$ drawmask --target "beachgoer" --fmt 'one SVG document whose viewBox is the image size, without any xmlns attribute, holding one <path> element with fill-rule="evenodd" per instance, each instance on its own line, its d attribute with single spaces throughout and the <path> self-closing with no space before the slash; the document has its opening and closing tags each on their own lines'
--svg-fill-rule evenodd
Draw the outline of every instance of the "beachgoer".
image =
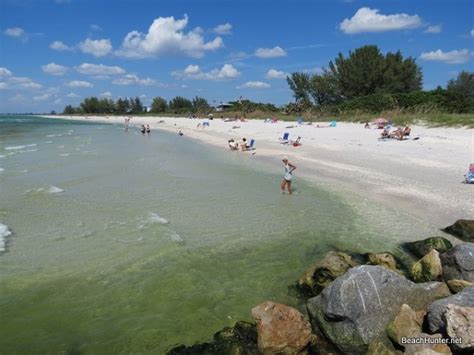
<svg viewBox="0 0 474 355">
<path fill-rule="evenodd" d="M 230 150 L 238 150 L 238 144 L 234 139 L 230 139 L 229 141 L 228 139 L 228 145 Z"/>
<path fill-rule="evenodd" d="M 301 138 L 299 135 L 298 138 L 294 141 L 292 143 L 293 146 L 296 147 L 300 146 L 301 144 Z"/>
<path fill-rule="evenodd" d="M 146 131 L 145 125 L 142 125 L 141 127 L 141 131 L 142 135 L 145 135 Z"/>
<path fill-rule="evenodd" d="M 148 124 L 146 127 L 146 133 L 149 135 L 151 132 L 150 126 Z"/>
<path fill-rule="evenodd" d="M 246 138 L 242 138 L 241 149 L 243 151 L 247 150 L 248 147 Z"/>
<path fill-rule="evenodd" d="M 281 189 L 283 194 L 285 191 L 285 186 L 291 196 L 292 190 L 291 186 L 292 180 L 292 173 L 296 168 L 296 166 L 290 163 L 287 156 L 282 157 L 282 161 L 285 165 L 285 172 L 284 177 L 281 183 Z"/>
<path fill-rule="evenodd" d="M 385 127 L 381 134 L 381 138 L 390 138 L 390 134 L 388 128 Z"/>
<path fill-rule="evenodd" d="M 370 127 L 369 122 L 366 122 L 364 126 L 364 128 L 369 129 L 370 129 Z"/>
<path fill-rule="evenodd" d="M 407 125 L 406 125 L 403 131 L 403 136 L 410 136 L 411 132 L 411 128 Z"/>
<path fill-rule="evenodd" d="M 183 132 L 180 130 L 179 129 L 178 134 L 179 136 L 183 136 Z"/>
</svg>

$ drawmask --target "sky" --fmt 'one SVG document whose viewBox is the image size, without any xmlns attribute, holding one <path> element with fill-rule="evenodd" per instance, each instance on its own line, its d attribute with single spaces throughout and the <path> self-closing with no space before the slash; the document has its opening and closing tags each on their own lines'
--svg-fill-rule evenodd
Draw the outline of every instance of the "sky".
<svg viewBox="0 0 474 355">
<path fill-rule="evenodd" d="M 0 0 L 0 112 L 61 112 L 66 104 L 76 106 L 87 96 L 118 98 L 139 96 L 147 106 L 156 95 L 169 99 L 179 95 L 190 99 L 196 96 L 205 97 L 212 105 L 240 98 L 282 105 L 294 100 L 285 79 L 287 74 L 297 71 L 318 73 L 341 52 L 345 55 L 362 45 L 375 44 L 385 53 L 400 50 L 405 57 L 412 56 L 423 69 L 423 87 L 429 90 L 445 84 L 462 70 L 474 71 L 474 2 L 470 0 L 365 0 L 233 0 L 113 0 Z"/>
</svg>

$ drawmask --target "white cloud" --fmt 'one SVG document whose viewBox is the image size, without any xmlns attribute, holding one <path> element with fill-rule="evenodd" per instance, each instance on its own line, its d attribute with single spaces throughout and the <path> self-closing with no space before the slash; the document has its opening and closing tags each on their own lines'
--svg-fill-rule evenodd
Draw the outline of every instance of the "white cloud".
<svg viewBox="0 0 474 355">
<path fill-rule="evenodd" d="M 452 64 L 460 64 L 468 62 L 473 56 L 473 52 L 470 52 L 468 49 L 454 50 L 448 52 L 444 52 L 440 49 L 429 52 L 425 52 L 420 55 L 420 58 L 427 61 L 438 61 L 447 63 Z"/>
<path fill-rule="evenodd" d="M 57 99 L 52 102 L 57 105 L 61 103 L 62 101 L 62 99 L 60 98 Z"/>
<path fill-rule="evenodd" d="M 18 38 L 22 37 L 25 33 L 25 31 L 21 28 L 17 27 L 13 27 L 11 28 L 7 28 L 4 32 L 4 34 L 11 37 Z"/>
<path fill-rule="evenodd" d="M 200 28 L 185 32 L 188 21 L 186 14 L 183 19 L 179 19 L 175 20 L 174 17 L 160 17 L 154 20 L 146 34 L 136 31 L 129 32 L 124 39 L 121 47 L 116 53 L 117 55 L 129 58 L 136 58 L 157 57 L 167 55 L 183 55 L 196 58 L 203 57 L 206 51 L 212 51 L 220 48 L 224 45 L 221 37 L 216 37 L 211 41 L 205 42 Z"/>
<path fill-rule="evenodd" d="M 239 89 L 244 89 L 248 88 L 253 89 L 263 89 L 270 88 L 270 85 L 267 83 L 259 81 L 249 81 L 239 86 L 236 87 Z"/>
<path fill-rule="evenodd" d="M 220 35 L 227 35 L 231 33 L 232 29 L 233 26 L 229 23 L 224 23 L 226 24 L 221 24 L 217 26 L 212 31 Z"/>
<path fill-rule="evenodd" d="M 12 72 L 6 68 L 4 67 L 0 67 L 0 77 L 5 78 L 3 77 L 8 77 L 12 75 Z"/>
<path fill-rule="evenodd" d="M 121 77 L 122 78 L 115 79 L 115 80 L 111 82 L 116 85 L 138 85 L 149 86 L 153 85 L 157 82 L 151 78 L 147 78 L 141 79 L 137 76 L 132 74 L 128 74 Z"/>
<path fill-rule="evenodd" d="M 0 90 L 4 90 L 8 89 L 8 84 L 4 82 L 0 82 Z"/>
<path fill-rule="evenodd" d="M 108 55 L 112 50 L 112 45 L 110 39 L 103 39 L 95 40 L 88 38 L 86 40 L 78 44 L 78 48 L 84 53 L 91 54 L 97 57 L 102 57 Z"/>
<path fill-rule="evenodd" d="M 289 74 L 285 72 L 273 69 L 270 69 L 266 74 L 266 78 L 269 79 L 285 79 Z"/>
<path fill-rule="evenodd" d="M 109 66 L 101 64 L 96 64 L 84 63 L 79 66 L 75 67 L 76 71 L 82 74 L 87 75 L 93 75 L 97 76 L 106 75 L 115 75 L 124 74 L 125 72 L 126 71 L 122 68 L 117 66 Z"/>
<path fill-rule="evenodd" d="M 107 98 L 111 98 L 113 96 L 111 92 L 110 91 L 106 91 L 106 92 L 100 94 L 99 96 Z"/>
<path fill-rule="evenodd" d="M 186 79 L 209 80 L 217 81 L 231 79 L 238 77 L 240 73 L 233 65 L 229 64 L 224 64 L 221 68 L 217 68 L 212 70 L 208 72 L 203 72 L 198 65 L 189 65 L 182 71 L 178 71 L 172 72 L 172 75 L 176 77 Z"/>
<path fill-rule="evenodd" d="M 48 63 L 50 64 L 44 65 L 41 67 L 43 71 L 44 72 L 51 75 L 59 76 L 63 75 L 67 72 L 68 68 L 64 66 L 53 63 Z"/>
<path fill-rule="evenodd" d="M 26 101 L 26 97 L 21 94 L 17 94 L 14 96 L 9 98 L 8 101 L 17 103 L 24 102 Z"/>
<path fill-rule="evenodd" d="M 90 82 L 77 80 L 73 80 L 66 85 L 73 88 L 91 88 L 94 86 Z"/>
<path fill-rule="evenodd" d="M 96 31 L 103 31 L 103 30 L 99 25 L 95 24 L 91 24 L 90 27 L 91 30 Z"/>
<path fill-rule="evenodd" d="M 428 26 L 424 32 L 425 33 L 432 34 L 436 34 L 441 33 L 442 29 L 442 25 L 431 25 L 433 26 Z"/>
<path fill-rule="evenodd" d="M 287 55 L 287 54 L 281 47 L 277 46 L 273 47 L 275 48 L 258 48 L 255 52 L 255 56 L 259 57 L 260 58 L 268 58 L 283 57 Z"/>
<path fill-rule="evenodd" d="M 471 37 L 474 38 L 474 29 L 471 29 L 470 34 Z"/>
<path fill-rule="evenodd" d="M 71 98 L 79 98 L 80 96 L 72 92 L 68 94 L 67 93 L 66 97 Z"/>
<path fill-rule="evenodd" d="M 66 45 L 63 42 L 59 41 L 55 41 L 51 43 L 49 47 L 54 50 L 59 51 L 71 51 L 73 48 Z"/>
<path fill-rule="evenodd" d="M 366 32 L 380 32 L 398 30 L 415 28 L 421 26 L 422 22 L 421 19 L 418 15 L 409 15 L 404 13 L 389 15 L 380 14 L 378 9 L 373 9 L 365 7 L 361 7 L 354 15 L 351 19 L 347 19 L 347 18 L 340 23 L 340 30 L 347 34 L 350 34 Z"/>
<path fill-rule="evenodd" d="M 49 99 L 52 95 L 48 93 L 46 93 L 41 95 L 35 96 L 34 95 L 33 100 L 36 101 L 45 101 Z"/>
</svg>

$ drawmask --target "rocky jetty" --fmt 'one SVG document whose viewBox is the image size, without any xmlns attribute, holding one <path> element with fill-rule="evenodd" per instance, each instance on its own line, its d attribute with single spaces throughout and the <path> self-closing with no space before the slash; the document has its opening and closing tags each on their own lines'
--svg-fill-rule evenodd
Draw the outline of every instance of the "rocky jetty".
<svg viewBox="0 0 474 355">
<path fill-rule="evenodd" d="M 353 254 L 349 252 L 331 251 L 305 271 L 296 283 L 301 301 L 305 303 L 307 314 L 289 306 L 271 301 L 267 301 L 253 308 L 251 314 L 256 323 L 239 322 L 216 333 L 210 342 L 187 346 L 181 345 L 170 350 L 167 354 L 250 354 L 367 354 L 371 355 L 392 354 L 472 354 L 474 350 L 474 243 L 465 243 L 454 246 L 444 237 L 431 237 L 422 240 L 401 245 L 402 254 L 380 253 Z M 464 236 L 469 235 L 470 221 L 460 220 L 453 225 L 454 230 Z"/>
<path fill-rule="evenodd" d="M 466 242 L 474 242 L 474 220 L 460 219 L 455 222 L 454 224 L 443 229 L 443 231 L 452 235 Z"/>
</svg>

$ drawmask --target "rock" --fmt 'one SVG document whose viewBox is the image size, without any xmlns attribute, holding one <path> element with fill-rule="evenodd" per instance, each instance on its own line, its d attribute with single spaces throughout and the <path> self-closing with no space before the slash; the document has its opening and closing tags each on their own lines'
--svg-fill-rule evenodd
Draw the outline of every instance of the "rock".
<svg viewBox="0 0 474 355">
<path fill-rule="evenodd" d="M 436 344 L 427 342 L 423 342 L 419 344 L 415 344 L 409 343 L 405 344 L 405 355 L 426 355 L 447 354 L 452 354 L 450 348 L 445 344 Z M 422 338 L 429 339 L 427 338 L 435 339 L 442 338 L 442 334 L 434 334 L 432 335 L 428 334 L 422 333 L 416 338 Z"/>
<path fill-rule="evenodd" d="M 379 265 L 387 268 L 390 270 L 398 272 L 397 265 L 396 261 L 393 255 L 389 253 L 382 253 L 376 254 L 372 253 L 368 253 L 367 255 L 368 263 L 372 265 Z"/>
<path fill-rule="evenodd" d="M 322 260 L 314 264 L 302 274 L 297 283 L 297 288 L 305 294 L 309 296 L 314 296 L 320 293 L 322 289 L 335 279 L 345 273 L 349 269 L 357 265 L 353 259 L 348 254 L 341 252 L 329 251 Z"/>
<path fill-rule="evenodd" d="M 388 324 L 397 314 L 402 304 L 408 304 L 413 310 L 421 310 L 435 300 L 451 295 L 445 283 L 432 282 L 421 284 L 417 284 L 381 266 L 364 265 L 353 268 L 325 288 L 319 296 L 309 299 L 307 303 L 307 307 L 313 327 L 319 327 L 323 334 L 342 351 L 356 354 L 367 352 L 369 344 L 373 341 L 385 336 L 385 329 Z"/>
<path fill-rule="evenodd" d="M 402 352 L 396 350 L 390 342 L 388 341 L 382 342 L 384 341 L 375 341 L 371 343 L 370 342 L 368 349 L 368 351 L 366 355 L 391 355 L 402 354 Z"/>
<path fill-rule="evenodd" d="M 463 280 L 453 279 L 454 280 L 449 280 L 446 282 L 452 293 L 457 293 L 461 292 L 464 288 L 472 286 L 474 286 L 474 283 Z"/>
<path fill-rule="evenodd" d="M 412 279 L 416 282 L 423 282 L 440 280 L 442 275 L 442 271 L 443 271 L 439 254 L 437 250 L 433 249 L 421 259 L 413 265 L 411 271 L 411 275 Z"/>
<path fill-rule="evenodd" d="M 264 354 L 297 354 L 308 348 L 312 339 L 311 328 L 310 324 L 299 311 L 291 307 L 284 305 L 268 301 L 259 305 L 252 309 L 251 313 L 257 324 L 258 344 L 259 351 Z"/>
<path fill-rule="evenodd" d="M 423 240 L 412 242 L 404 243 L 403 246 L 410 252 L 417 257 L 421 258 L 427 254 L 434 249 L 441 253 L 445 252 L 453 247 L 452 243 L 447 239 L 439 236 L 437 237 L 433 237 L 427 238 Z"/>
<path fill-rule="evenodd" d="M 453 343 L 453 348 L 464 351 L 474 351 L 474 307 L 465 307 L 449 304 L 447 307 L 445 314 L 447 335 L 453 340 L 460 339 L 463 341 Z"/>
<path fill-rule="evenodd" d="M 399 312 L 395 318 L 389 325 L 386 330 L 387 334 L 391 340 L 395 343 L 402 345 L 402 338 L 411 338 L 416 336 L 422 332 L 423 319 L 426 314 L 426 312 L 422 310 L 417 312 L 411 309 L 411 307 L 404 303 L 400 308 Z"/>
<path fill-rule="evenodd" d="M 464 244 L 456 245 L 454 248 L 440 255 L 441 262 L 443 267 L 443 277 L 445 281 L 456 279 L 470 282 L 474 282 L 474 244 L 470 243 L 466 243 Z"/>
<path fill-rule="evenodd" d="M 470 242 L 474 242 L 474 220 L 459 219 L 454 224 L 443 229 L 443 231 L 452 235 L 464 241 Z"/>
<path fill-rule="evenodd" d="M 235 327 L 227 327 L 214 334 L 213 341 L 205 343 L 197 344 L 190 346 L 181 345 L 174 348 L 167 352 L 168 355 L 191 355 L 204 354 L 208 355 L 213 354 L 228 354 L 251 355 L 255 355 L 259 354 L 257 346 L 257 334 L 255 324 L 240 321 L 235 324 Z"/>
<path fill-rule="evenodd" d="M 445 313 L 448 305 L 451 304 L 457 305 L 465 307 L 474 307 L 474 286 L 463 289 L 463 291 L 451 296 L 434 302 L 429 305 L 428 310 L 427 319 L 430 332 L 435 333 L 440 332 L 444 333 L 446 328 L 445 320 L 443 316 Z"/>
</svg>

